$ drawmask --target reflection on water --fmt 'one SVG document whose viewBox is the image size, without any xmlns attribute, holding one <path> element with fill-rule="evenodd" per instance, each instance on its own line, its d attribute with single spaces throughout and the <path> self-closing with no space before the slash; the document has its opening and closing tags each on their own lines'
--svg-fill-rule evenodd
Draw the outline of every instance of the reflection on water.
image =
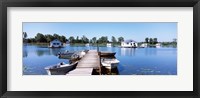
<svg viewBox="0 0 200 98">
<path fill-rule="evenodd" d="M 157 55 L 157 50 L 156 50 L 153 48 L 148 48 L 144 49 L 145 51 L 145 55 Z"/>
<path fill-rule="evenodd" d="M 27 48 L 25 46 L 23 49 L 23 57 L 27 57 L 28 55 Z"/>
<path fill-rule="evenodd" d="M 177 49 L 175 48 L 139 48 L 131 50 L 127 48 L 125 49 L 121 49 L 121 54 L 117 54 L 116 57 L 120 60 L 120 64 L 118 68 L 120 73 L 125 75 L 128 74 L 147 75 L 176 75 L 177 73 Z M 120 53 L 119 51 L 118 53 Z"/>
<path fill-rule="evenodd" d="M 116 52 L 116 57 L 120 62 L 118 66 L 118 70 L 119 74 L 124 75 L 131 75 L 135 74 L 136 75 L 176 75 L 177 73 L 177 49 L 168 47 L 166 48 L 130 48 L 110 47 L 99 47 L 100 52 L 101 51 L 109 51 Z M 98 48 L 96 47 L 91 47 L 93 46 L 87 47 L 79 47 L 67 46 L 64 48 L 50 48 L 32 45 L 27 45 L 23 47 L 23 67 L 24 65 L 26 70 L 23 71 L 23 74 L 27 75 L 30 74 L 36 74 L 38 75 L 47 74 L 45 70 L 44 71 L 44 67 L 62 62 L 68 63 L 68 60 L 64 59 L 60 59 L 55 55 L 59 52 L 62 52 L 66 50 L 71 51 L 91 50 L 95 50 Z"/>
<path fill-rule="evenodd" d="M 119 55 L 122 56 L 134 56 L 135 54 L 136 48 L 121 48 L 121 51 L 119 51 Z"/>
</svg>

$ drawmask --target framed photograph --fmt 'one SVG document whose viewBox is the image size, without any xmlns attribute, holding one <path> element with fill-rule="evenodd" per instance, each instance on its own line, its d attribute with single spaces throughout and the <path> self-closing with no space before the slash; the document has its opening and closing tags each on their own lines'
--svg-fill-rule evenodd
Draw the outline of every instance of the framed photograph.
<svg viewBox="0 0 200 98">
<path fill-rule="evenodd" d="M 178 98 L 186 97 L 190 98 L 199 97 L 199 50 L 199 27 L 200 5 L 199 0 L 185 0 L 181 1 L 177 0 L 120 0 L 46 0 L 3 0 L 0 5 L 1 21 L 0 32 L 1 52 L 0 58 L 1 66 L 1 97 L 11 98 L 42 97 L 53 97 L 57 98 L 72 97 L 108 97 L 112 96 L 123 97 L 162 97 Z"/>
</svg>

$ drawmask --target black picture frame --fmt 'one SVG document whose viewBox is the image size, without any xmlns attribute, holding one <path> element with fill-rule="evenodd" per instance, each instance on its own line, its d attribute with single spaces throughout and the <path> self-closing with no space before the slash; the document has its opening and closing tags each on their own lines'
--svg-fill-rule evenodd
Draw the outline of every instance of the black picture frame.
<svg viewBox="0 0 200 98">
<path fill-rule="evenodd" d="M 139 98 L 199 98 L 200 91 L 199 88 L 200 88 L 199 83 L 199 75 L 200 70 L 199 63 L 200 63 L 198 59 L 199 58 L 200 36 L 200 0 L 1 0 L 0 3 L 0 51 L 0 78 L 1 76 L 0 83 L 0 94 L 1 98 L 36 98 L 34 97 L 43 98 L 48 98 L 46 97 L 55 98 L 73 98 L 100 97 L 105 97 L 130 98 L 134 97 Z M 60 91 L 62 92 L 54 91 L 7 91 L 7 36 L 7 7 L 193 7 L 193 91 L 65 91 Z M 99 85 L 101 85 L 100 82 Z"/>
</svg>

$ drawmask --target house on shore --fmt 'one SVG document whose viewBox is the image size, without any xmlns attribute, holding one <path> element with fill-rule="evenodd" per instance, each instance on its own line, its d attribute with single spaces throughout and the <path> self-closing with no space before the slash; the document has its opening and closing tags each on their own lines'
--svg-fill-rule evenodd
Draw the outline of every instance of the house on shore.
<svg viewBox="0 0 200 98">
<path fill-rule="evenodd" d="M 55 38 L 52 42 L 51 40 L 49 47 L 53 48 L 57 48 L 62 47 L 62 42 L 60 40 L 56 39 Z"/>
<path fill-rule="evenodd" d="M 128 48 L 137 48 L 138 47 L 138 43 L 136 41 L 132 40 L 127 40 L 122 42 L 121 43 L 121 47 Z"/>
</svg>

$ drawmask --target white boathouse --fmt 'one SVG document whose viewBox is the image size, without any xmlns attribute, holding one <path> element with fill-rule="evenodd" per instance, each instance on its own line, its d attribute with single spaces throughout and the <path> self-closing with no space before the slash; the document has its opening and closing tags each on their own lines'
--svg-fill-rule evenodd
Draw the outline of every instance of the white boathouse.
<svg viewBox="0 0 200 98">
<path fill-rule="evenodd" d="M 55 39 L 54 40 L 50 42 L 50 46 L 48 47 L 55 48 L 62 47 L 62 42 L 60 40 L 56 39 Z"/>
<path fill-rule="evenodd" d="M 122 42 L 121 43 L 121 47 L 128 48 L 134 48 L 138 47 L 138 43 L 136 41 L 132 40 L 127 40 Z"/>
</svg>

